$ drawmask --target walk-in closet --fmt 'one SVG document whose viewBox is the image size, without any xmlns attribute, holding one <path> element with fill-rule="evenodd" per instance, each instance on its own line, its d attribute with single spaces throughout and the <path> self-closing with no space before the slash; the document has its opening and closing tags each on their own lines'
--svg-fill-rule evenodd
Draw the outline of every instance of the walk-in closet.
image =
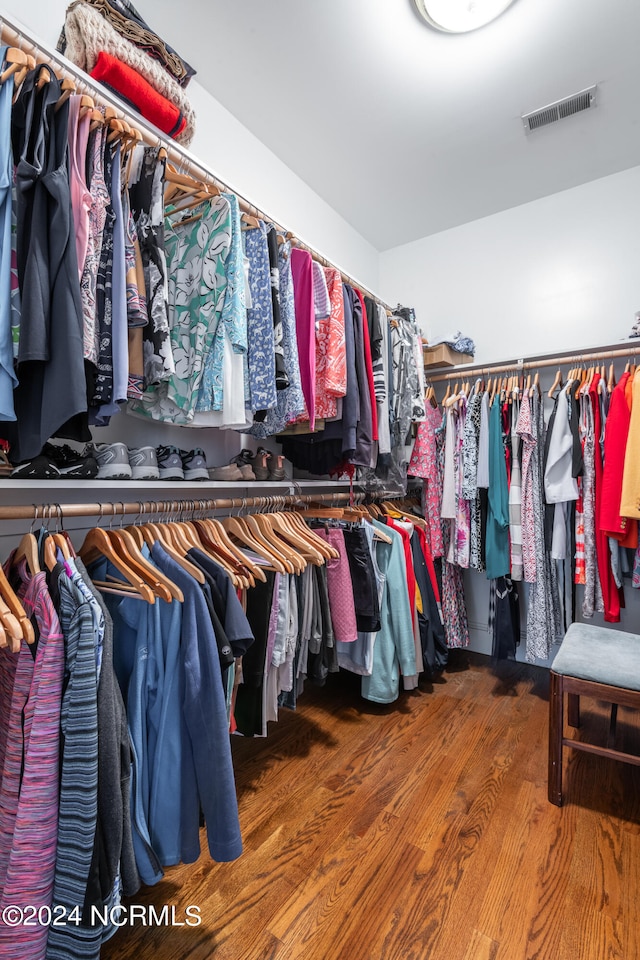
<svg viewBox="0 0 640 960">
<path fill-rule="evenodd" d="M 325 4 L 125 0 L 0 0 L 0 960 L 583 960 L 640 958 L 636 902 L 640 895 L 640 238 L 640 127 L 635 123 L 640 15 L 633 3 L 403 0 Z"/>
</svg>

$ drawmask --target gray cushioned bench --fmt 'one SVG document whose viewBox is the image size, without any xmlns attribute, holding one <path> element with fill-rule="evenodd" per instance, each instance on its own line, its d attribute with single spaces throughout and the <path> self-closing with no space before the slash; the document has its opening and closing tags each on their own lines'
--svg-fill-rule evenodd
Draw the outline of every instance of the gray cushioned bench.
<svg viewBox="0 0 640 960">
<path fill-rule="evenodd" d="M 615 749 L 615 728 L 618 705 L 640 709 L 640 635 L 582 623 L 574 623 L 569 627 L 552 665 L 550 673 L 548 801 L 560 806 L 562 802 L 562 771 L 563 747 L 589 752 L 640 766 L 640 757 Z M 582 694 L 611 704 L 611 722 L 607 746 L 599 746 L 586 741 L 564 737 L 564 697 L 567 693 L 568 713 L 567 720 L 569 725 L 577 728 L 580 724 L 579 699 Z"/>
</svg>

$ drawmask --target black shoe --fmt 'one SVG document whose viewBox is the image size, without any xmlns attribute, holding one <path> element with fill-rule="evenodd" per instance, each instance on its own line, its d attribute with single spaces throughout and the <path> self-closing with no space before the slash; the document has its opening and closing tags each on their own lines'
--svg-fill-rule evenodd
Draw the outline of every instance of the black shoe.
<svg viewBox="0 0 640 960">
<path fill-rule="evenodd" d="M 43 455 L 53 462 L 57 466 L 61 478 L 72 479 L 95 479 L 98 473 L 98 462 L 87 447 L 81 454 L 71 448 L 68 444 L 58 445 L 47 443 L 43 449 Z"/>
<path fill-rule="evenodd" d="M 26 478 L 33 479 L 59 479 L 61 475 L 60 471 L 54 462 L 44 455 L 40 455 L 30 460 L 25 461 L 15 466 L 11 474 L 11 478 L 22 479 Z"/>
</svg>

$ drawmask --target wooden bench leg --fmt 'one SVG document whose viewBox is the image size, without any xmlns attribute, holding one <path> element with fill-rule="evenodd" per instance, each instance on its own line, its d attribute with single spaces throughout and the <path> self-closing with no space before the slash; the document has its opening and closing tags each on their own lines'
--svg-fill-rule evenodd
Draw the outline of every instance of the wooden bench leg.
<svg viewBox="0 0 640 960">
<path fill-rule="evenodd" d="M 570 726 L 576 728 L 580 728 L 580 698 L 578 694 L 570 693 L 567 696 L 567 721 Z"/>
<path fill-rule="evenodd" d="M 548 768 L 548 798 L 550 802 L 558 806 L 562 806 L 562 766 L 564 714 L 564 698 L 562 676 L 551 670 L 550 675 L 549 710 L 549 745 Z"/>
</svg>

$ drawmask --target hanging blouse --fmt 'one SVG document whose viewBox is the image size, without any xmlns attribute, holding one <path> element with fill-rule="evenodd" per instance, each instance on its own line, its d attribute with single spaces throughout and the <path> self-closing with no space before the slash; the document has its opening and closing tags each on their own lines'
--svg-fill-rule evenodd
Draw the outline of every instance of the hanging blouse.
<svg viewBox="0 0 640 960">
<path fill-rule="evenodd" d="M 245 419 L 245 386 L 247 359 L 247 311 L 245 293 L 244 259 L 240 213 L 238 199 L 234 194 L 226 193 L 222 195 L 229 205 L 231 221 L 231 242 L 225 265 L 226 291 L 220 322 L 214 332 L 213 344 L 204 362 L 204 369 L 197 402 L 194 424 L 201 425 L 208 424 L 223 427 L 241 425 Z M 218 417 L 206 417 L 205 411 L 220 412 Z"/>
<path fill-rule="evenodd" d="M 91 119 L 88 111 L 81 115 L 81 95 L 75 94 L 69 97 L 68 135 L 69 147 L 69 175 L 79 277 L 83 274 L 89 235 L 89 216 L 92 200 L 86 181 L 87 147 Z"/>
<path fill-rule="evenodd" d="M 87 151 L 87 165 L 91 199 L 86 252 L 81 280 L 81 291 L 83 315 L 83 345 L 84 357 L 95 366 L 98 362 L 99 348 L 98 344 L 97 287 L 98 270 L 101 259 L 102 246 L 108 208 L 110 204 L 110 196 L 105 182 L 104 161 L 106 129 L 101 125 L 90 133 Z"/>
<path fill-rule="evenodd" d="M 295 304 L 297 336 L 301 381 L 306 406 L 310 419 L 310 430 L 314 431 L 315 421 L 315 366 L 315 310 L 311 253 L 294 247 L 291 252 L 291 263 Z"/>
<path fill-rule="evenodd" d="M 295 309 L 290 257 L 291 247 L 288 241 L 279 248 L 279 268 L 280 302 L 283 333 L 283 351 L 286 373 L 290 385 L 285 389 L 278 391 L 276 405 L 274 409 L 267 412 L 267 416 L 262 423 L 254 422 L 250 431 L 253 436 L 263 438 L 278 433 L 302 413 L 305 405 L 301 386 L 296 333 Z M 342 298 L 342 289 L 340 284 L 340 295 Z"/>
<path fill-rule="evenodd" d="M 202 378 L 205 358 L 209 353 L 224 305 L 226 290 L 225 265 L 231 242 L 231 216 L 229 203 L 221 195 L 205 202 L 183 223 L 169 210 L 166 223 L 165 239 L 169 276 L 169 307 L 171 323 L 171 342 L 176 372 L 165 383 L 147 386 L 141 404 L 132 404 L 134 410 L 156 419 L 187 424 L 193 417 Z"/>
<path fill-rule="evenodd" d="M 260 226 L 243 231 L 244 247 L 250 266 L 251 308 L 247 310 L 248 346 L 248 375 L 250 407 L 254 413 L 268 410 L 276 406 L 276 375 L 273 308 L 269 255 L 266 224 L 260 220 Z"/>
<path fill-rule="evenodd" d="M 344 305 L 341 275 L 337 269 L 325 268 L 325 272 L 329 284 L 330 312 L 328 316 L 319 319 L 316 334 L 316 403 L 315 412 L 316 418 L 329 419 L 337 416 L 337 398 L 346 395 L 346 358 Z"/>
<path fill-rule="evenodd" d="M 145 327 L 144 344 L 145 378 L 146 384 L 156 384 L 168 379 L 176 370 L 171 348 L 168 315 L 168 289 L 167 268 L 164 249 L 164 181 L 165 161 L 159 158 L 160 148 L 139 146 L 134 149 L 129 176 L 129 186 L 131 207 L 136 223 L 144 271 L 149 324 Z"/>
</svg>

